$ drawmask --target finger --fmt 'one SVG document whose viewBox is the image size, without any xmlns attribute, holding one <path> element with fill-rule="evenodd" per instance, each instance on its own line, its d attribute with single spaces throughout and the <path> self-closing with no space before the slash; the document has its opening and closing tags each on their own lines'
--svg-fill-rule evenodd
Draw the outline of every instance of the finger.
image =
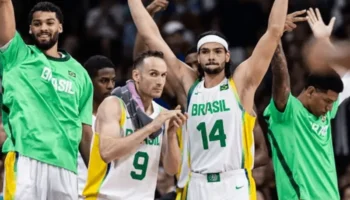
<svg viewBox="0 0 350 200">
<path fill-rule="evenodd" d="M 310 18 L 311 17 L 307 17 L 307 21 L 311 29 L 313 28 L 313 24 Z"/>
<path fill-rule="evenodd" d="M 297 11 L 296 11 L 290 14 L 291 16 L 295 17 L 306 13 L 306 9 L 303 10 Z"/>
<path fill-rule="evenodd" d="M 173 121 L 173 125 L 177 128 L 179 128 L 180 127 L 178 123 L 175 121 Z"/>
<path fill-rule="evenodd" d="M 175 109 L 176 110 L 181 110 L 181 105 L 177 105 Z"/>
<path fill-rule="evenodd" d="M 316 21 L 312 14 L 310 10 L 307 11 L 308 18 L 312 25 L 313 24 L 316 22 Z"/>
<path fill-rule="evenodd" d="M 163 8 L 164 7 L 165 7 L 169 4 L 166 2 L 157 2 L 157 4 L 156 5 Z"/>
<path fill-rule="evenodd" d="M 187 119 L 186 116 L 182 114 L 179 114 L 178 116 L 184 123 Z"/>
<path fill-rule="evenodd" d="M 178 127 L 182 126 L 183 122 L 179 117 L 176 121 L 176 123 L 180 126 Z"/>
<path fill-rule="evenodd" d="M 333 29 L 336 19 L 337 18 L 333 17 L 332 18 L 328 26 L 329 27 L 330 27 L 332 31 Z"/>
<path fill-rule="evenodd" d="M 310 11 L 308 9 L 307 13 L 307 17 L 306 17 L 311 24 L 311 25 L 315 23 L 314 22 L 312 19 Z"/>
<path fill-rule="evenodd" d="M 318 8 L 316 8 L 316 13 L 318 20 L 323 21 L 321 14 Z"/>
<path fill-rule="evenodd" d="M 294 19 L 293 17 L 293 22 L 300 22 L 307 21 L 307 17 L 295 17 Z"/>
<path fill-rule="evenodd" d="M 294 29 L 298 26 L 294 23 L 292 22 L 291 22 L 286 22 L 287 27 Z"/>
<path fill-rule="evenodd" d="M 313 21 L 316 22 L 318 21 L 318 17 L 317 19 L 315 12 L 313 8 L 310 8 L 310 13 Z"/>
</svg>

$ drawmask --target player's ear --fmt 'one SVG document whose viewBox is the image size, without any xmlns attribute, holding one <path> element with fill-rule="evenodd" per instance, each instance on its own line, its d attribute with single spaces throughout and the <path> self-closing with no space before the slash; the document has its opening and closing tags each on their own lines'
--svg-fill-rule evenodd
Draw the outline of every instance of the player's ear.
<svg viewBox="0 0 350 200">
<path fill-rule="evenodd" d="M 309 86 L 306 91 L 307 92 L 307 96 L 310 97 L 314 94 L 316 90 L 315 87 L 311 86 Z"/>
<path fill-rule="evenodd" d="M 63 27 L 61 23 L 60 22 L 59 27 L 58 29 L 59 33 L 63 33 Z"/>
<path fill-rule="evenodd" d="M 226 56 L 225 60 L 227 64 L 230 60 L 230 52 L 228 51 L 226 51 L 226 55 L 225 58 Z"/>
<path fill-rule="evenodd" d="M 140 70 L 138 69 L 134 69 L 132 72 L 132 79 L 137 83 L 139 83 L 140 79 Z"/>
<path fill-rule="evenodd" d="M 31 25 L 29 27 L 29 34 L 31 35 L 32 34 Z"/>
</svg>

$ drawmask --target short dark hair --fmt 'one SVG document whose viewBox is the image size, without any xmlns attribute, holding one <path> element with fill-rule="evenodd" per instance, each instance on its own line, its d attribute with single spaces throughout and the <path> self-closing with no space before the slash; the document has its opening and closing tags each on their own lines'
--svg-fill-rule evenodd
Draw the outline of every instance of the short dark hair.
<svg viewBox="0 0 350 200">
<path fill-rule="evenodd" d="M 224 39 L 228 44 L 229 46 L 229 43 L 227 39 L 221 32 L 213 30 L 205 32 L 198 36 L 197 42 L 198 44 L 199 40 L 206 36 L 211 35 L 215 35 L 220 37 Z M 225 77 L 228 78 L 231 76 L 234 71 L 236 67 L 237 66 L 234 66 L 231 60 L 231 58 L 225 65 Z M 199 74 L 199 75 L 200 80 L 203 76 L 204 78 L 204 72 L 201 67 L 198 68 Z M 226 52 L 227 52 L 226 48 L 225 51 Z"/>
<path fill-rule="evenodd" d="M 31 24 L 32 23 L 33 15 L 35 12 L 40 11 L 48 12 L 52 12 L 56 13 L 56 16 L 58 20 L 61 24 L 63 24 L 64 18 L 63 19 L 63 14 L 60 8 L 54 4 L 50 2 L 39 2 L 32 8 L 29 14 L 28 19 L 29 24 Z"/>
<path fill-rule="evenodd" d="M 97 76 L 98 70 L 105 68 L 115 68 L 115 66 L 112 61 L 108 58 L 104 56 L 100 55 L 96 55 L 91 57 L 84 63 L 84 66 L 88 73 L 91 79 L 95 78 Z"/>
<path fill-rule="evenodd" d="M 343 91 L 344 87 L 343 83 L 340 76 L 333 70 L 330 71 L 326 73 L 313 73 L 308 76 L 307 79 L 305 87 L 305 89 L 311 86 L 315 87 L 318 91 L 319 90 L 326 92 L 329 90 L 331 90 L 337 93 L 341 93 Z"/>
<path fill-rule="evenodd" d="M 196 53 L 197 53 L 197 46 L 193 46 L 189 49 L 188 49 L 185 55 L 186 58 L 189 54 Z"/>
<path fill-rule="evenodd" d="M 150 51 L 146 51 L 142 53 L 136 57 L 133 63 L 133 67 L 134 69 L 141 65 L 146 58 L 152 57 L 161 58 L 159 59 L 164 59 L 164 56 L 163 52 L 159 51 L 154 51 L 148 50 Z"/>
</svg>

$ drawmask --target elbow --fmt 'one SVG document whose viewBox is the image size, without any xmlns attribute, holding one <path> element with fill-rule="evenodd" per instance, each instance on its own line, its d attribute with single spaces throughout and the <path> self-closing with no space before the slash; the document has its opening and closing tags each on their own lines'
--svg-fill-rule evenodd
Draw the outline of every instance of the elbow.
<svg viewBox="0 0 350 200">
<path fill-rule="evenodd" d="M 282 25 L 282 26 L 278 24 L 270 24 L 268 27 L 267 31 L 269 34 L 271 36 L 277 40 L 278 42 L 283 35 L 284 27 L 284 25 Z"/>
<path fill-rule="evenodd" d="M 180 165 L 176 165 L 169 167 L 165 168 L 166 173 L 171 176 L 175 176 L 177 173 L 179 169 Z"/>
<path fill-rule="evenodd" d="M 106 150 L 102 149 L 100 149 L 100 155 L 102 160 L 106 163 L 110 163 L 112 161 L 110 155 Z"/>
<path fill-rule="evenodd" d="M 173 176 L 177 174 L 180 168 L 180 160 L 176 160 L 172 162 L 171 165 L 167 164 L 164 165 L 164 169 L 167 174 L 171 176 Z"/>
</svg>

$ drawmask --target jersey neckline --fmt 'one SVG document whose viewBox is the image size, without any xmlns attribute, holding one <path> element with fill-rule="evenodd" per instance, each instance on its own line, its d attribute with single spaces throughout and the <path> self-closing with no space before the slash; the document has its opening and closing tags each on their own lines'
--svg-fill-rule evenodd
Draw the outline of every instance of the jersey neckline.
<svg viewBox="0 0 350 200">
<path fill-rule="evenodd" d="M 64 50 L 63 49 L 59 49 L 58 52 L 64 55 L 64 57 L 58 58 L 50 56 L 45 54 L 45 55 L 48 59 L 53 61 L 64 62 L 69 60 L 70 59 L 70 55 Z"/>
</svg>

